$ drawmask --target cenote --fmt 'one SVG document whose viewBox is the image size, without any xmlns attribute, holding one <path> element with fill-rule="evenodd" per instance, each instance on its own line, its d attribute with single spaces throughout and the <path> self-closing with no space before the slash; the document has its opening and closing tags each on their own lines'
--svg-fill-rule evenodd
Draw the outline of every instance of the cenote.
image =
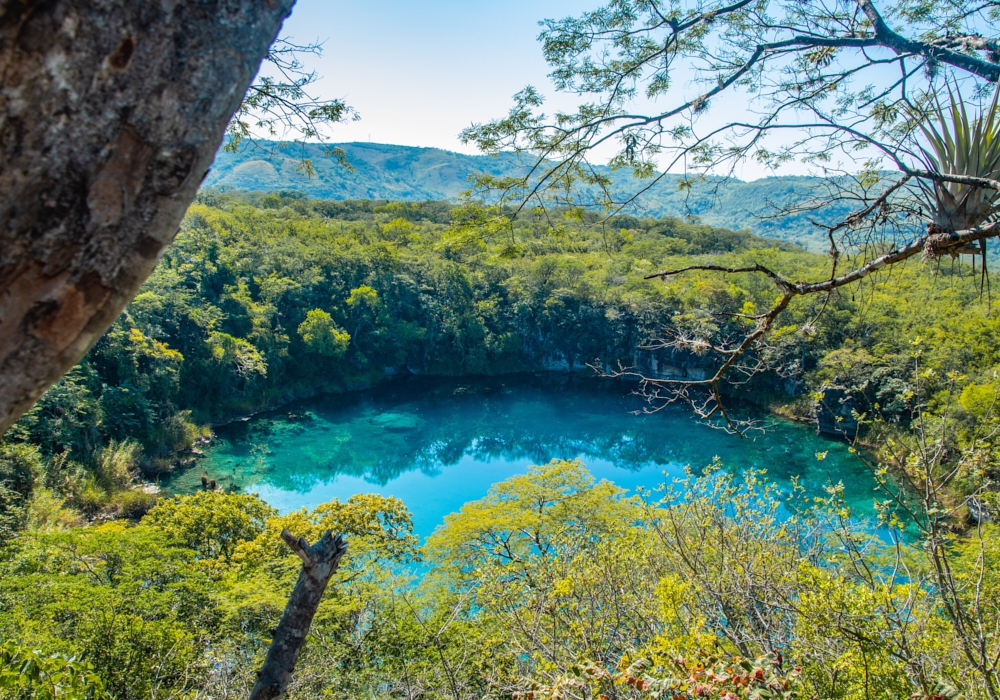
<svg viewBox="0 0 1000 700">
<path fill-rule="evenodd" d="M 767 416 L 767 431 L 743 439 L 697 422 L 690 413 L 679 407 L 647 415 L 634 415 L 645 405 L 630 385 L 564 374 L 550 373 L 469 379 L 404 378 L 367 391 L 323 396 L 218 428 L 217 440 L 198 464 L 164 485 L 169 492 L 189 493 L 201 488 L 202 473 L 217 481 L 219 488 L 258 493 L 282 513 L 367 491 L 400 497 L 413 514 L 415 532 L 423 537 L 466 502 L 483 497 L 492 484 L 549 460 L 579 458 L 598 479 L 607 479 L 627 489 L 656 486 L 666 480 L 683 476 L 685 465 L 700 470 L 718 457 L 726 468 L 737 472 L 753 468 L 767 471 L 767 478 L 787 487 L 796 476 L 808 492 L 820 494 L 828 483 L 843 482 L 848 503 L 865 513 L 871 510 L 874 480 L 846 444 L 817 435 L 811 427 Z"/>
</svg>

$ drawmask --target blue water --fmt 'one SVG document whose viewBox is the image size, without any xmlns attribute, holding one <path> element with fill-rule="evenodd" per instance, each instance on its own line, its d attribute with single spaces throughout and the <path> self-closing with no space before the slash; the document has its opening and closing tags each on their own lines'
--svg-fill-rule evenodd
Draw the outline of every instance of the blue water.
<svg viewBox="0 0 1000 700">
<path fill-rule="evenodd" d="M 328 396 L 303 402 L 216 430 L 218 439 L 196 467 L 174 478 L 166 487 L 180 493 L 197 490 L 203 473 L 216 480 L 220 488 L 256 492 L 282 513 L 367 491 L 400 497 L 412 512 L 415 532 L 423 537 L 466 502 L 485 496 L 491 484 L 555 458 L 580 458 L 596 477 L 610 480 L 627 489 L 653 486 L 683 474 L 686 464 L 700 470 L 718 456 L 729 470 L 766 469 L 769 478 L 787 487 L 796 476 L 808 490 L 819 495 L 827 483 L 843 481 L 848 502 L 862 512 L 871 512 L 874 480 L 845 443 L 818 436 L 811 427 L 765 416 L 767 431 L 744 439 L 696 422 L 682 407 L 648 415 L 634 415 L 645 405 L 629 385 L 558 374 L 539 374 L 463 380 L 410 378 L 367 391 Z M 815 455 L 828 452 L 821 462 Z"/>
</svg>

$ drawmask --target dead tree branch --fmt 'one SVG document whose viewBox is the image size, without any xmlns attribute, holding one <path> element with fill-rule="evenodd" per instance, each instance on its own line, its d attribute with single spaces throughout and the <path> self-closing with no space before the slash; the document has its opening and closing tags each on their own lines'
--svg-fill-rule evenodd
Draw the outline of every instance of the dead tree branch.
<svg viewBox="0 0 1000 700">
<path fill-rule="evenodd" d="M 330 580 L 347 550 L 347 544 L 341 535 L 334 536 L 328 529 L 316 544 L 311 546 L 303 537 L 295 538 L 287 529 L 282 531 L 281 537 L 303 562 L 303 566 L 274 635 L 265 660 L 249 700 L 274 700 L 285 696 L 291 676 L 320 602 Z"/>
<path fill-rule="evenodd" d="M 742 370 L 748 376 L 764 369 L 764 364 L 758 360 L 749 368 L 740 365 L 741 360 L 750 350 L 758 349 L 773 324 L 795 297 L 816 294 L 829 294 L 839 288 L 862 280 L 881 269 L 894 265 L 919 254 L 934 257 L 962 250 L 971 242 L 1000 235 L 1000 221 L 962 231 L 951 233 L 929 233 L 907 244 L 898 246 L 843 275 L 834 276 L 819 282 L 793 281 L 758 263 L 749 266 L 733 267 L 711 264 L 693 265 L 647 275 L 645 279 L 664 279 L 692 271 L 720 272 L 726 274 L 761 274 L 769 278 L 782 294 L 776 303 L 763 314 L 735 314 L 741 318 L 754 323 L 738 344 L 721 346 L 705 340 L 680 337 L 659 343 L 656 348 L 697 346 L 704 350 L 710 350 L 726 359 L 707 379 L 653 379 L 629 368 L 610 372 L 597 368 L 604 375 L 613 378 L 631 378 L 640 380 L 647 397 L 671 403 L 681 398 L 692 406 L 697 416 L 704 420 L 720 415 L 724 418 L 727 428 L 738 435 L 743 433 L 739 425 L 724 408 L 719 385 L 733 369 Z M 707 392 L 710 398 L 701 404 L 690 392 L 699 389 Z M 669 391 L 671 396 L 665 397 L 659 393 L 660 389 Z"/>
</svg>

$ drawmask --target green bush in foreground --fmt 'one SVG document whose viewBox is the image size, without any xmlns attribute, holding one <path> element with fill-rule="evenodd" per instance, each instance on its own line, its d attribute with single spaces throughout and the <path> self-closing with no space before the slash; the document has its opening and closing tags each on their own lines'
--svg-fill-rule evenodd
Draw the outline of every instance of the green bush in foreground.
<svg viewBox="0 0 1000 700">
<path fill-rule="evenodd" d="M 91 665 L 57 654 L 47 655 L 36 649 L 26 649 L 9 642 L 0 645 L 0 694 L 13 697 L 33 698 L 39 700 L 101 700 L 108 697 L 100 677 L 95 674 Z"/>
</svg>

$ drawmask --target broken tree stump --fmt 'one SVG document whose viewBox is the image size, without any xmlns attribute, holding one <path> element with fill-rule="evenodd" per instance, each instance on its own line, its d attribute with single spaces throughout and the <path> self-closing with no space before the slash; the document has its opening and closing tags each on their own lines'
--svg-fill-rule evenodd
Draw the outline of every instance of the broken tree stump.
<svg viewBox="0 0 1000 700">
<path fill-rule="evenodd" d="M 265 660 L 249 700 L 274 700 L 285 696 L 288 684 L 319 604 L 330 580 L 347 550 L 347 544 L 341 535 L 334 536 L 328 529 L 318 542 L 311 546 L 303 537 L 295 538 L 287 529 L 282 531 L 281 536 L 288 546 L 299 556 L 303 563 L 299 576 L 274 635 Z"/>
</svg>

